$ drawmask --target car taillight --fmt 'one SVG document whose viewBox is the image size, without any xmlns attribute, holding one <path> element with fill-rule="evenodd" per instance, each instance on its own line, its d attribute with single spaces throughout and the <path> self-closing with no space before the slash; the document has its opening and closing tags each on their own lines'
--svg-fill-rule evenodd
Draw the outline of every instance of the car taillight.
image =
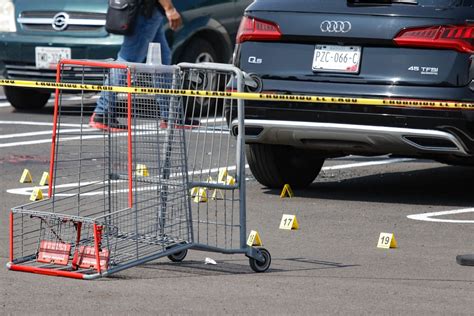
<svg viewBox="0 0 474 316">
<path fill-rule="evenodd" d="M 421 28 L 412 28 L 401 31 L 394 39 L 395 43 L 400 46 L 421 47 L 435 48 L 450 49 L 465 53 L 474 53 L 474 25 L 468 26 L 436 26 Z"/>
<path fill-rule="evenodd" d="M 264 21 L 255 18 L 244 16 L 241 21 L 238 31 L 236 41 L 237 43 L 241 43 L 245 41 L 268 41 L 279 40 L 281 37 L 281 33 L 278 25 L 272 22 Z"/>
</svg>

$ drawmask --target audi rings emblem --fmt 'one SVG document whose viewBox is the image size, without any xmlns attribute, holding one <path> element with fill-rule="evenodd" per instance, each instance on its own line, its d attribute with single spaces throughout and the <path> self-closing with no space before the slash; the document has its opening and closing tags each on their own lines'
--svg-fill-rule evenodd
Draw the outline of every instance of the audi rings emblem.
<svg viewBox="0 0 474 316">
<path fill-rule="evenodd" d="M 58 31 L 62 31 L 66 29 L 68 25 L 69 16 L 67 13 L 63 12 L 58 12 L 53 18 L 52 26 L 54 30 Z"/>
<path fill-rule="evenodd" d="M 352 27 L 351 23 L 348 21 L 333 21 L 325 20 L 320 24 L 320 28 L 322 32 L 339 33 L 346 33 L 350 31 Z"/>
</svg>

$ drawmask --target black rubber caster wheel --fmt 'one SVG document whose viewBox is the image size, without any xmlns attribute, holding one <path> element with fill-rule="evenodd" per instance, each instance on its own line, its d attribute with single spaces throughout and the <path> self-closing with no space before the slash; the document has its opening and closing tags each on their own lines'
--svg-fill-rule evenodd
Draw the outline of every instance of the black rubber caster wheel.
<svg viewBox="0 0 474 316">
<path fill-rule="evenodd" d="M 264 262 L 259 262 L 259 261 L 253 258 L 249 258 L 249 262 L 250 266 L 254 272 L 260 273 L 264 272 L 268 270 L 271 264 L 271 256 L 269 252 L 269 251 L 264 248 L 259 248 L 259 250 L 264 258 Z"/>
<path fill-rule="evenodd" d="M 456 258 L 456 260 L 459 265 L 468 266 L 474 266 L 474 255 L 472 254 L 468 255 L 458 255 Z"/>
<path fill-rule="evenodd" d="M 186 256 L 188 251 L 186 249 L 168 256 L 167 256 L 169 260 L 171 260 L 173 262 L 180 262 L 184 260 Z"/>
</svg>

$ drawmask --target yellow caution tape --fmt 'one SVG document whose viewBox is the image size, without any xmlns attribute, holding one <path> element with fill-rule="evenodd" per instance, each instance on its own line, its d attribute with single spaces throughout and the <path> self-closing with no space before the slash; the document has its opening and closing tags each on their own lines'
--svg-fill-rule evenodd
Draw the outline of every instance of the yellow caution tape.
<svg viewBox="0 0 474 316">
<path fill-rule="evenodd" d="M 96 85 L 75 83 L 64 83 L 0 79 L 0 86 L 8 86 L 34 88 L 39 88 L 65 90 L 100 91 L 105 91 L 121 93 L 142 94 L 152 94 L 176 96 L 191 96 L 198 97 L 221 98 L 268 101 L 285 101 L 307 103 L 341 104 L 402 107 L 409 108 L 451 109 L 474 110 L 474 102 L 445 101 L 417 99 L 389 98 L 366 98 L 352 97 L 330 96 L 304 95 L 271 94 L 240 92 L 191 90 L 138 87 L 127 87 Z"/>
</svg>

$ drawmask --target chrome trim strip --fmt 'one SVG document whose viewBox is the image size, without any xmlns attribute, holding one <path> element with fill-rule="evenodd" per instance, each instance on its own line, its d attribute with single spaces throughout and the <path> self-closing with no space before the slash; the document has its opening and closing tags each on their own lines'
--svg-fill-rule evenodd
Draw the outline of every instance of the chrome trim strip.
<svg viewBox="0 0 474 316">
<path fill-rule="evenodd" d="M 258 127 L 263 128 L 262 132 L 257 136 L 246 135 L 246 141 L 249 143 L 273 143 L 278 144 L 283 143 L 288 145 L 305 146 L 301 140 L 312 139 L 350 141 L 359 141 L 377 147 L 403 149 L 411 148 L 411 151 L 456 154 L 466 156 L 470 156 L 462 142 L 453 135 L 443 131 L 423 129 L 400 128 L 394 127 L 361 125 L 289 121 L 245 119 L 245 127 Z M 453 148 L 447 147 L 428 147 L 417 144 L 405 138 L 408 137 L 423 137 L 446 140 L 453 144 Z M 232 123 L 232 131 L 236 125 L 235 120 Z"/>
<path fill-rule="evenodd" d="M 96 26 L 104 26 L 106 21 L 102 19 L 83 19 L 69 18 L 67 21 L 68 26 L 71 25 Z M 55 19 L 51 18 L 28 18 L 18 17 L 17 22 L 21 24 L 47 25 L 52 25 Z"/>
</svg>

